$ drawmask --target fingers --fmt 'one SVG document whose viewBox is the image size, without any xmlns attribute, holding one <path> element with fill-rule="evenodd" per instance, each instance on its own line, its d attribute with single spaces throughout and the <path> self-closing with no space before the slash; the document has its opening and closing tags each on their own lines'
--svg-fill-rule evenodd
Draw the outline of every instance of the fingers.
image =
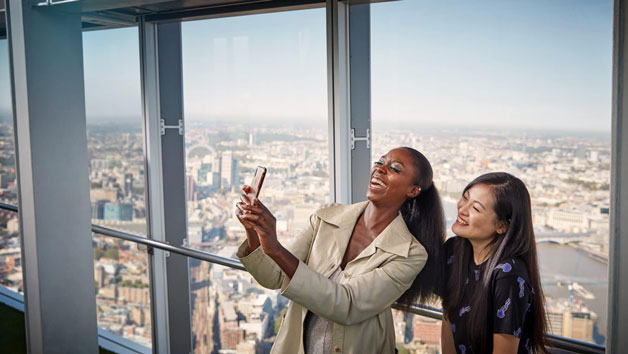
<svg viewBox="0 0 628 354">
<path fill-rule="evenodd" d="M 252 200 L 245 194 L 244 194 L 240 196 L 240 198 L 242 202 L 247 204 L 250 205 L 252 204 Z"/>
<path fill-rule="evenodd" d="M 274 219 L 274 215 L 270 211 L 258 198 L 254 198 L 252 206 L 255 208 L 256 207 L 260 208 L 261 209 L 260 213 L 267 214 L 269 215 L 271 219 Z M 254 211 L 257 213 L 257 210 Z"/>
<path fill-rule="evenodd" d="M 253 229 L 255 226 L 256 225 L 252 223 L 243 218 L 244 214 L 239 210 L 237 210 L 236 209 L 235 214 L 237 218 L 243 226 L 247 229 Z"/>
<path fill-rule="evenodd" d="M 259 225 L 263 222 L 264 219 L 262 215 L 252 214 L 245 214 L 241 217 L 245 220 L 249 222 L 252 222 Z"/>
<path fill-rule="evenodd" d="M 246 214 L 250 213 L 259 214 L 263 214 L 264 210 L 260 207 L 251 205 L 245 202 L 238 202 L 240 203 L 236 203 L 236 206 Z"/>
<path fill-rule="evenodd" d="M 251 193 L 252 191 L 252 187 L 248 185 L 243 185 L 242 190 L 245 194 Z"/>
</svg>

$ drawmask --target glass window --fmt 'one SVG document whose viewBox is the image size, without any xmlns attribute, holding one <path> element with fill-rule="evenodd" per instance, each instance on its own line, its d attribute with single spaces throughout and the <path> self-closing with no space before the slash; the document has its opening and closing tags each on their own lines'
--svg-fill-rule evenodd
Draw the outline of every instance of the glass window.
<svg viewBox="0 0 628 354">
<path fill-rule="evenodd" d="M 146 235 L 146 219 L 144 183 L 144 160 L 143 145 L 138 31 L 137 27 L 83 33 L 90 192 L 92 223 L 140 235 Z M 94 276 L 97 292 L 98 326 L 149 348 L 152 344 L 148 259 L 146 252 L 139 251 L 136 244 L 107 236 L 94 234 Z"/>
<path fill-rule="evenodd" d="M 330 187 L 328 156 L 325 9 L 313 9 L 183 23 L 184 104 L 186 119 L 186 184 L 189 242 L 193 247 L 228 257 L 234 257 L 237 248 L 245 238 L 244 229 L 234 216 L 235 204 L 239 199 L 242 185 L 251 181 L 256 166 L 261 165 L 269 169 L 259 198 L 276 216 L 280 241 L 285 242 L 307 222 L 310 214 L 322 204 L 329 201 Z M 272 344 L 281 312 L 288 302 L 276 292 L 258 287 L 249 273 L 191 260 L 194 349 L 203 352 L 221 349 L 267 352 Z"/>
<path fill-rule="evenodd" d="M 14 138 L 9 67 L 8 40 L 0 40 L 0 201 L 12 205 L 18 205 Z M 23 293 L 20 238 L 18 214 L 14 212 L 0 209 L 0 284 L 16 292 Z"/>
<path fill-rule="evenodd" d="M 493 171 L 507 171 L 521 178 L 530 190 L 543 286 L 552 333 L 605 345 L 607 312 L 608 266 L 612 42 L 612 1 L 547 2 L 534 0 L 525 2 L 463 1 L 428 2 L 406 1 L 372 4 L 371 17 L 373 159 L 401 144 L 414 147 L 426 154 L 434 167 L 435 182 L 441 193 L 449 227 L 457 215 L 456 204 L 465 185 L 480 174 Z M 417 331 L 417 322 L 400 316 L 406 335 L 399 345 L 409 349 L 420 347 L 438 350 L 438 344 L 428 330 Z"/>
</svg>

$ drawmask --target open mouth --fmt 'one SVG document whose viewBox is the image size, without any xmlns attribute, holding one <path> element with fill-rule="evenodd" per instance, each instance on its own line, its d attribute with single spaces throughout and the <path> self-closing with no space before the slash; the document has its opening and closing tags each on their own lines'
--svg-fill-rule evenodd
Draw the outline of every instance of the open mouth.
<svg viewBox="0 0 628 354">
<path fill-rule="evenodd" d="M 373 176 L 370 181 L 370 187 L 373 189 L 385 189 L 386 187 L 386 185 L 380 178 Z"/>
<path fill-rule="evenodd" d="M 456 223 L 459 225 L 463 226 L 467 226 L 469 225 L 467 221 L 466 223 L 462 218 L 461 220 L 460 216 L 457 216 Z"/>
</svg>

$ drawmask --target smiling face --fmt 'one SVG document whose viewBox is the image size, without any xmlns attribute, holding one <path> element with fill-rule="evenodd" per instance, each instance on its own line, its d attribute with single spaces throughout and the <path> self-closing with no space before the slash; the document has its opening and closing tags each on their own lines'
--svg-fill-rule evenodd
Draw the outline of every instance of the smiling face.
<svg viewBox="0 0 628 354">
<path fill-rule="evenodd" d="M 417 173 L 421 172 L 416 170 L 414 158 L 408 150 L 402 148 L 398 148 L 390 151 L 375 162 L 371 171 L 371 177 L 367 192 L 367 197 L 369 201 L 382 204 L 388 204 L 400 207 L 406 199 L 415 197 L 420 193 L 420 188 L 415 184 Z"/>
<path fill-rule="evenodd" d="M 458 211 L 457 221 L 452 226 L 452 231 L 457 235 L 477 244 L 487 244 L 493 240 L 497 235 L 505 233 L 506 229 L 505 223 L 498 221 L 494 208 L 494 198 L 491 189 L 485 185 L 481 184 L 476 184 L 465 192 L 457 205 Z"/>
</svg>

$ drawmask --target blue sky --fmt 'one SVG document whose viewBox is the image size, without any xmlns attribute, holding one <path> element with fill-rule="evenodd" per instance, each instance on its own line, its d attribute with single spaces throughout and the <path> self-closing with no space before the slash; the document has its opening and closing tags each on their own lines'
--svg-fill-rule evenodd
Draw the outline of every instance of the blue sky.
<svg viewBox="0 0 628 354">
<path fill-rule="evenodd" d="M 401 126 L 480 126 L 609 131 L 611 118 L 612 18 L 612 1 L 584 0 L 432 1 L 406 0 L 371 5 L 371 68 L 373 125 L 390 124 Z M 185 113 L 189 120 L 235 119 L 277 121 L 295 120 L 327 123 L 327 74 L 324 9 L 309 10 L 189 22 L 183 23 L 183 49 Z M 117 120 L 138 120 L 141 111 L 137 28 L 104 31 L 85 32 L 84 49 L 87 115 L 90 121 Z M 0 41 L 0 111 L 9 108 L 8 67 L 5 41 Z"/>
</svg>

